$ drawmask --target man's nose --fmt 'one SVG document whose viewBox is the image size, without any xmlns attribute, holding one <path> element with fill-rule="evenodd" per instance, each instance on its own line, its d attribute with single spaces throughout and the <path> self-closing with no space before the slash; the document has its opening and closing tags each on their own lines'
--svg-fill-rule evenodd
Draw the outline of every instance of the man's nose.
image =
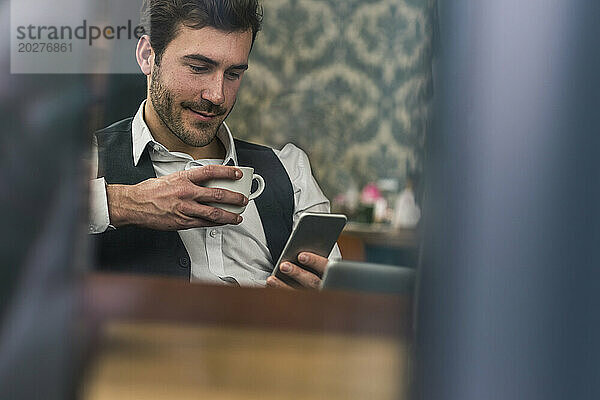
<svg viewBox="0 0 600 400">
<path fill-rule="evenodd" d="M 224 89 L 224 78 L 222 74 L 214 74 L 208 82 L 207 87 L 203 90 L 201 95 L 203 99 L 207 100 L 216 105 L 221 105 L 225 102 Z"/>
</svg>

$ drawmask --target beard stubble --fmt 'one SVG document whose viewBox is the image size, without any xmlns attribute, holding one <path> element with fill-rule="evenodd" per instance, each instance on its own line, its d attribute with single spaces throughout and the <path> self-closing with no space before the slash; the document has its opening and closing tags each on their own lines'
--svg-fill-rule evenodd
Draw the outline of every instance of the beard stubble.
<svg viewBox="0 0 600 400">
<path fill-rule="evenodd" d="M 219 128 L 222 124 L 222 120 L 213 122 L 193 121 L 193 132 L 185 126 L 182 113 L 184 109 L 189 108 L 197 112 L 203 112 L 220 116 L 227 113 L 227 109 L 214 104 L 207 100 L 203 99 L 199 102 L 191 101 L 185 101 L 178 105 L 175 104 L 175 95 L 162 83 L 162 77 L 159 66 L 156 64 L 151 77 L 150 96 L 150 100 L 154 109 L 162 122 L 170 131 L 174 135 L 187 145 L 195 147 L 203 147 L 211 143 L 215 138 Z"/>
</svg>

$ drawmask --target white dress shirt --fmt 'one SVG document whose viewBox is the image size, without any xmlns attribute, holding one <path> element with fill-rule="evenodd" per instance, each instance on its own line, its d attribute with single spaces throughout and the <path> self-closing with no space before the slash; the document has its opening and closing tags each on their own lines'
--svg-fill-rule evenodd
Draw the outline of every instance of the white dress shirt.
<svg viewBox="0 0 600 400">
<path fill-rule="evenodd" d="M 219 227 L 199 228 L 177 231 L 191 259 L 191 280 L 223 284 L 236 282 L 243 286 L 264 286 L 267 278 L 272 271 L 274 261 L 271 257 L 258 211 L 252 199 L 243 214 L 243 222 L 238 225 L 227 225 Z M 143 117 L 144 101 L 132 121 L 133 160 L 136 167 L 145 148 L 149 145 L 149 154 L 157 177 L 200 166 L 212 164 L 227 165 L 230 161 L 238 167 L 236 150 L 232 135 L 227 125 L 223 124 L 217 135 L 227 151 L 224 159 L 206 159 L 194 160 L 188 154 L 168 151 L 164 146 L 155 141 Z M 294 212 L 293 217 L 294 227 L 303 212 L 329 212 L 329 203 L 312 175 L 308 157 L 302 150 L 292 144 L 287 144 L 280 150 L 273 150 L 290 177 L 294 194 Z M 91 196 L 90 233 L 100 233 L 108 229 L 110 223 L 104 177 L 91 180 L 90 194 Z M 97 174 L 97 145 L 94 141 L 92 170 Z M 337 244 L 329 258 L 334 259 L 341 258 Z"/>
</svg>

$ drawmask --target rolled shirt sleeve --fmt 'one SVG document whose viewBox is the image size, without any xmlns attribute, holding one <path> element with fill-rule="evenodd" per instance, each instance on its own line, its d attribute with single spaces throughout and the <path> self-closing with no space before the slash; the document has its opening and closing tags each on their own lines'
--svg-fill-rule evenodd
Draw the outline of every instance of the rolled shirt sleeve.
<svg viewBox="0 0 600 400">
<path fill-rule="evenodd" d="M 102 176 L 102 178 L 93 179 L 89 181 L 90 189 L 89 233 L 94 234 L 101 233 L 107 230 L 110 224 L 108 207 L 105 180 Z"/>
<path fill-rule="evenodd" d="M 98 147 L 95 135 L 92 142 L 92 147 L 89 160 L 90 173 L 89 190 L 89 200 L 88 233 L 95 234 L 101 233 L 107 230 L 110 224 L 106 187 L 106 183 L 103 177 L 97 178 L 98 172 Z"/>
</svg>

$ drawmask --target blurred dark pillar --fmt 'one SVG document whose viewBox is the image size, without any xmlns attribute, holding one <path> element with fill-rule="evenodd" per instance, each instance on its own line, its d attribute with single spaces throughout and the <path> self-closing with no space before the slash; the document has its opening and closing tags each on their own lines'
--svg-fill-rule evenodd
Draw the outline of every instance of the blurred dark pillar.
<svg viewBox="0 0 600 400">
<path fill-rule="evenodd" d="M 600 3 L 595 0 L 506 0 L 500 1 L 458 0 L 439 2 L 438 62 L 435 67 L 436 126 L 429 140 L 427 174 L 426 243 L 418 303 L 417 399 L 600 399 L 600 111 Z"/>
<path fill-rule="evenodd" d="M 89 100 L 84 77 L 57 75 L 10 75 L 9 59 L 10 15 L 8 1 L 0 1 L 0 114 L 1 118 L 0 149 L 0 288 L 0 399 L 42 399 L 63 400 L 75 397 L 76 384 L 77 338 L 75 333 L 76 293 L 76 275 L 86 267 L 86 218 L 88 166 L 83 161 L 91 139 L 87 110 Z"/>
</svg>

